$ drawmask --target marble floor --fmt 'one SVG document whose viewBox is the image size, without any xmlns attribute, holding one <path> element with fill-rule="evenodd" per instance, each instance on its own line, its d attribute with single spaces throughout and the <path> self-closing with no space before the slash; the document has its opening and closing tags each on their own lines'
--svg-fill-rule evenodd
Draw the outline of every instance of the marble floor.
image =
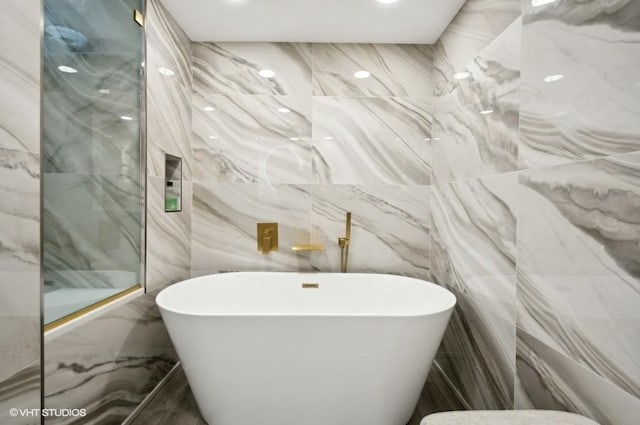
<svg viewBox="0 0 640 425">
<path fill-rule="evenodd" d="M 207 425 L 199 412 L 194 398 L 182 369 L 180 368 L 130 425 L 146 425 L 150 424 L 161 425 Z M 415 412 L 407 425 L 418 425 L 423 417 L 431 413 L 453 410 L 462 410 L 463 407 L 441 377 L 437 370 L 432 369 Z"/>
</svg>

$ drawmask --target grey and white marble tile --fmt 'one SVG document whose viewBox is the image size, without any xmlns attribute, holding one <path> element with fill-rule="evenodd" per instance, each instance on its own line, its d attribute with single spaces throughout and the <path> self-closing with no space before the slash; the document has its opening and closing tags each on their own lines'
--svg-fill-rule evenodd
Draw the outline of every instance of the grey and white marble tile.
<svg viewBox="0 0 640 425">
<path fill-rule="evenodd" d="M 276 95 L 311 94 L 311 45 L 302 43 L 193 43 L 193 67 L 194 85 L 206 89 L 208 94 L 259 94 Z M 259 72 L 264 69 L 273 71 L 275 75 L 269 78 L 261 76 Z"/>
<path fill-rule="evenodd" d="M 436 88 L 449 81 L 455 73 L 459 72 L 516 19 L 521 15 L 521 0 L 467 0 L 434 46 L 434 84 Z"/>
<path fill-rule="evenodd" d="M 43 108 L 44 166 L 46 171 L 71 172 L 91 174 L 111 173 L 103 168 L 105 164 L 139 163 L 141 88 L 140 69 L 141 55 L 139 26 L 121 18 L 130 15 L 131 8 L 123 3 L 112 4 L 109 11 L 104 10 L 100 4 L 95 4 L 91 14 L 83 15 L 82 5 L 60 8 L 58 4 L 48 3 L 45 8 L 45 20 L 43 82 Z M 91 42 L 79 49 L 70 45 L 56 32 L 57 25 L 67 26 L 85 35 Z M 96 32 L 96 28 L 109 28 L 120 36 L 115 38 Z M 59 65 L 69 66 L 76 69 L 75 73 L 60 72 Z M 121 116 L 129 116 L 130 120 L 123 120 Z"/>
<path fill-rule="evenodd" d="M 167 213 L 164 209 L 164 196 L 165 190 L 163 177 L 148 177 L 147 229 L 147 249 L 146 253 L 147 271 L 146 285 L 147 289 L 159 287 L 167 283 L 185 279 L 190 276 L 191 258 L 191 239 L 192 191 L 192 182 L 182 182 L 182 211 Z"/>
<path fill-rule="evenodd" d="M 177 81 L 186 86 L 191 87 L 193 79 L 192 70 L 192 56 L 191 41 L 180 26 L 159 0 L 152 0 L 147 3 L 146 13 L 147 62 L 154 71 L 164 67 L 174 72 Z"/>
<path fill-rule="evenodd" d="M 0 195 L 3 200 L 0 206 L 0 220 L 3 224 L 0 230 L 1 248 L 0 253 L 0 356 L 3 360 L 0 364 L 0 379 L 7 377 L 27 366 L 39 358 L 40 348 L 39 339 L 40 325 L 40 274 L 40 207 L 39 158 L 38 154 L 0 148 Z"/>
<path fill-rule="evenodd" d="M 432 45 L 396 44 L 312 44 L 313 60 L 313 73 L 314 95 L 319 96 L 396 96 L 429 98 L 432 94 Z M 360 79 L 354 77 L 354 73 L 361 70 L 371 72 L 370 78 Z"/>
<path fill-rule="evenodd" d="M 296 255 L 290 248 L 295 244 L 308 243 L 310 236 L 311 196 L 310 186 L 298 185 L 229 184 L 210 182 L 196 182 L 193 187 L 192 270 L 192 274 L 204 274 L 222 271 L 310 271 L 309 258 Z M 279 250 L 266 255 L 257 250 L 257 225 L 261 222 L 279 222 Z"/>
<path fill-rule="evenodd" d="M 443 86 L 434 101 L 433 150 L 433 179 L 440 183 L 512 171 L 517 169 L 517 157 L 519 133 L 519 105 L 521 20 L 517 19 L 479 54 L 469 65 L 459 71 L 469 72 L 469 78 L 457 80 L 453 79 Z"/>
<path fill-rule="evenodd" d="M 363 185 L 368 184 L 407 185 L 429 185 L 431 180 L 430 146 L 431 102 L 425 99 L 411 98 L 367 98 L 313 97 L 313 162 L 314 182 L 319 183 Z"/>
<path fill-rule="evenodd" d="M 141 235 L 140 228 L 142 221 L 141 199 L 143 195 L 139 186 L 139 177 L 117 176 L 94 176 L 71 174 L 45 173 L 43 177 L 44 181 L 44 230 L 43 234 L 44 264 L 45 271 L 81 270 L 138 271 L 141 246 Z M 76 286 L 86 286 L 95 287 L 99 283 L 93 280 L 82 283 L 77 281 Z"/>
<path fill-rule="evenodd" d="M 469 297 L 462 292 L 452 290 L 457 299 L 457 303 L 442 341 L 436 359 L 442 367 L 443 372 L 472 408 L 476 410 L 500 410 L 513 408 L 513 394 L 515 370 L 515 316 L 508 317 L 509 310 L 505 303 L 488 296 L 474 295 Z"/>
<path fill-rule="evenodd" d="M 432 366 L 425 384 L 422 391 L 415 410 L 410 421 L 407 425 L 419 425 L 424 417 L 433 413 L 449 411 L 465 410 L 465 407 L 440 371 L 436 367 Z"/>
<path fill-rule="evenodd" d="M 638 357 L 640 313 L 640 247 L 638 243 L 640 220 L 637 212 L 640 208 L 640 152 L 520 173 L 518 235 L 518 326 L 541 341 L 636 397 L 640 397 L 640 361 Z"/>
<path fill-rule="evenodd" d="M 152 176 L 164 176 L 164 154 L 166 153 L 183 158 L 183 179 L 191 181 L 193 157 L 191 142 L 192 138 L 192 60 L 191 43 L 181 28 L 169 14 L 159 1 L 150 1 L 146 11 L 147 32 L 147 139 L 148 173 Z"/>
<path fill-rule="evenodd" d="M 22 1 L 3 1 L 0 5 L 0 27 L 3 35 L 0 39 L 0 96 L 0 147 L 35 152 L 40 152 L 40 71 L 41 67 L 40 48 L 40 26 L 42 11 L 41 0 L 24 0 Z"/>
<path fill-rule="evenodd" d="M 640 8 L 636 0 L 605 1 L 597 0 L 562 0 L 543 6 L 533 7 L 529 4 L 524 16 L 520 169 L 536 168 L 636 151 L 640 150 L 640 86 L 637 75 L 640 53 L 640 28 L 637 23 L 640 18 Z"/>
<path fill-rule="evenodd" d="M 515 336 L 516 268 L 516 221 L 517 175 L 513 173 L 432 187 L 432 222 L 431 271 L 433 280 L 457 294 L 458 302 L 438 355 L 443 370 L 459 389 L 474 409 L 504 409 L 513 407 L 513 381 L 515 373 Z"/>
<path fill-rule="evenodd" d="M 199 181 L 210 181 L 240 183 L 279 183 L 298 184 L 311 183 L 311 100 L 309 96 L 225 95 L 207 95 L 196 85 L 193 99 L 194 109 L 193 129 L 194 133 L 195 179 Z"/>
<path fill-rule="evenodd" d="M 182 368 L 180 368 L 160 392 L 155 395 L 150 404 L 146 406 L 140 414 L 130 425 L 146 425 L 150 424 L 161 425 L 207 425 L 200 413 L 197 405 Z"/>
<path fill-rule="evenodd" d="M 41 420 L 39 415 L 31 414 L 20 415 L 16 417 L 10 416 L 10 409 L 26 409 L 28 410 L 41 408 L 41 370 L 40 359 L 25 368 L 16 372 L 0 381 L 0 423 L 10 425 L 41 425 Z"/>
<path fill-rule="evenodd" d="M 333 185 L 313 185 L 312 190 L 312 233 L 310 241 L 304 242 L 322 243 L 326 250 L 310 254 L 313 269 L 323 272 L 340 272 L 340 249 L 337 244 L 338 238 L 345 235 L 346 211 L 352 212 L 352 229 L 349 259 L 349 271 L 371 273 L 391 273 L 426 279 L 429 277 L 429 186 L 385 186 L 381 185 L 361 186 Z"/>
<path fill-rule="evenodd" d="M 123 56 L 83 55 L 73 55 L 66 64 L 79 70 L 75 74 L 59 72 L 57 62 L 47 63 L 43 75 L 44 80 L 43 111 L 43 165 L 45 171 L 93 174 L 113 174 L 114 168 L 137 166 L 140 160 L 140 122 L 139 107 L 140 97 L 138 81 L 134 76 L 139 75 L 136 66 L 129 58 Z M 123 120 L 120 116 L 130 116 L 130 121 Z"/>
<path fill-rule="evenodd" d="M 640 414 L 640 400 L 604 379 L 548 346 L 523 330 L 517 329 L 517 359 L 518 381 L 516 385 L 516 409 L 541 409 L 567 411 L 577 413 L 593 419 L 602 425 L 636 425 Z"/>
<path fill-rule="evenodd" d="M 44 408 L 85 408 L 88 414 L 82 418 L 67 417 L 46 419 L 45 424 L 83 424 L 121 423 L 168 372 L 178 360 L 155 302 L 156 291 L 138 298 L 49 341 L 45 350 L 44 387 Z"/>
</svg>

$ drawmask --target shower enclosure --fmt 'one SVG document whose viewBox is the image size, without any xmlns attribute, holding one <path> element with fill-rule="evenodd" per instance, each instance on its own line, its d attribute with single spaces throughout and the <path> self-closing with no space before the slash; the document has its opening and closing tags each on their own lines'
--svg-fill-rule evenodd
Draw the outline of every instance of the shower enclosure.
<svg viewBox="0 0 640 425">
<path fill-rule="evenodd" d="M 45 324 L 59 323 L 81 311 L 144 284 L 144 195 L 145 191 L 144 120 L 144 36 L 142 26 L 134 20 L 135 10 L 143 11 L 144 0 L 44 0 L 43 67 L 43 136 L 42 140 L 43 222 L 42 234 Z"/>
</svg>

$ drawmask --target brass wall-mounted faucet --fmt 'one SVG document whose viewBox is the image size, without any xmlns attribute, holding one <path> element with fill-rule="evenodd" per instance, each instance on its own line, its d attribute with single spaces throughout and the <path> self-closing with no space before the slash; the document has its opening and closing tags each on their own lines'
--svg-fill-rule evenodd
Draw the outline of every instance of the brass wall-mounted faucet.
<svg viewBox="0 0 640 425">
<path fill-rule="evenodd" d="M 278 223 L 258 223 L 257 228 L 257 239 L 258 251 L 259 251 L 266 255 L 272 251 L 278 251 Z"/>
<path fill-rule="evenodd" d="M 346 233 L 345 237 L 340 237 L 338 240 L 338 245 L 340 246 L 341 256 L 341 273 L 347 273 L 348 269 L 348 264 L 349 250 L 351 235 L 351 212 L 346 212 Z"/>
</svg>

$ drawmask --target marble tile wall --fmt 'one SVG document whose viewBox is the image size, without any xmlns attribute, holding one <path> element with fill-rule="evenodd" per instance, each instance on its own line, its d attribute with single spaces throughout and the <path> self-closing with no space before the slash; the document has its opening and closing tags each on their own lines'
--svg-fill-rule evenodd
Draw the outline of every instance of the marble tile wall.
<svg viewBox="0 0 640 425">
<path fill-rule="evenodd" d="M 451 290 L 457 296 L 458 302 L 437 359 L 445 374 L 454 382 L 469 404 L 476 409 L 503 409 L 512 407 L 515 369 L 515 334 L 517 174 L 507 174 L 432 186 L 432 250 L 431 263 L 432 279 Z"/>
<path fill-rule="evenodd" d="M 431 190 L 431 264 L 432 280 L 452 290 L 459 299 L 437 357 L 443 372 L 472 409 L 513 409 L 516 343 L 515 335 L 516 299 L 516 246 L 518 177 L 516 172 L 518 163 L 521 35 L 521 0 L 468 0 L 434 46 L 434 82 L 432 149 L 433 176 Z"/>
<path fill-rule="evenodd" d="M 428 274 L 429 242 L 429 184 L 431 180 L 430 139 L 432 82 L 432 50 L 430 46 L 414 45 L 244 43 L 194 43 L 193 129 L 194 133 L 194 188 L 192 273 L 201 274 L 232 270 L 340 270 L 337 240 L 344 232 L 346 211 L 352 211 L 354 229 L 350 270 L 366 272 L 391 272 L 426 278 Z M 280 223 L 280 250 L 267 257 L 256 251 L 256 222 L 276 221 Z M 293 254 L 291 245 L 322 242 L 327 250 L 320 252 Z M 370 71 L 370 79 L 356 79 L 353 74 L 360 69 Z M 272 78 L 259 75 L 265 69 L 273 71 Z M 368 248 L 359 252 L 357 246 Z"/>
<path fill-rule="evenodd" d="M 46 343 L 44 362 L 44 407 L 51 409 L 86 409 L 87 414 L 83 417 L 63 417 L 46 419 L 45 424 L 93 424 L 120 423 L 127 418 L 136 407 L 169 371 L 178 360 L 155 302 L 155 297 L 162 287 L 161 287 L 96 318 Z"/>
<path fill-rule="evenodd" d="M 142 225 L 141 206 L 139 133 L 141 125 L 139 117 L 140 93 L 139 68 L 141 59 L 139 27 L 122 17 L 130 17 L 131 7 L 124 2 L 114 2 L 110 11 L 101 9 L 101 4 L 95 3 L 93 13 L 82 16 L 84 6 L 70 7 L 62 2 L 48 1 L 44 4 L 43 67 L 43 170 L 43 265 L 47 290 L 62 286 L 71 287 L 94 286 L 90 280 L 81 278 L 68 270 L 98 270 L 128 272 L 137 275 L 130 280 L 119 283 L 103 281 L 99 285 L 130 286 L 141 282 L 139 259 L 141 255 L 140 229 Z M 73 28 L 92 41 L 80 46 L 72 46 L 57 36 L 55 25 Z M 120 40 L 95 32 L 102 24 L 121 36 Z M 72 66 L 76 73 L 60 72 L 59 65 Z M 70 276 L 62 282 L 51 277 L 65 275 Z M 121 119 L 125 114 L 130 120 Z"/>
<path fill-rule="evenodd" d="M 634 71 L 640 51 L 640 27 L 633 24 L 640 15 L 638 2 L 624 0 L 617 2 L 558 0 L 536 8 L 527 0 L 497 1 L 469 0 L 435 46 L 431 207 L 431 271 L 433 280 L 455 291 L 459 302 L 437 358 L 448 378 L 472 408 L 541 408 L 574 411 L 606 424 L 634 424 L 640 411 L 638 336 L 640 278 L 637 260 L 640 235 L 636 228 L 640 178 L 638 148 L 640 99 Z M 467 78 L 455 79 L 454 73 L 468 72 Z"/>
<path fill-rule="evenodd" d="M 0 423 L 23 425 L 35 423 L 33 417 L 12 418 L 8 415 L 11 407 L 32 409 L 40 407 L 40 216 L 40 39 L 41 2 L 36 0 L 7 0 L 0 4 L 0 91 L 0 196 L 3 200 L 0 206 L 0 289 Z"/>
<path fill-rule="evenodd" d="M 181 280 L 190 276 L 191 254 L 192 178 L 194 170 L 192 143 L 192 60 L 191 43 L 184 32 L 159 1 L 147 1 L 146 21 L 147 41 L 147 256 L 147 289 L 154 289 L 167 283 Z M 168 213 L 164 212 L 164 201 L 165 153 L 182 158 L 182 211 Z"/>
<path fill-rule="evenodd" d="M 47 418 L 46 424 L 96 424 L 119 423 L 126 419 L 137 406 L 176 363 L 177 358 L 154 300 L 158 292 L 166 285 L 190 276 L 191 246 L 192 153 L 191 148 L 191 45 L 183 31 L 167 13 L 159 1 L 147 1 L 146 19 L 147 43 L 147 276 L 147 294 L 114 309 L 46 343 L 44 363 L 44 399 L 46 408 L 71 408 L 86 409 L 87 415 L 82 418 Z M 164 213 L 164 153 L 183 158 L 183 207 L 180 213 Z M 173 72 L 159 73 L 161 67 Z"/>
</svg>

